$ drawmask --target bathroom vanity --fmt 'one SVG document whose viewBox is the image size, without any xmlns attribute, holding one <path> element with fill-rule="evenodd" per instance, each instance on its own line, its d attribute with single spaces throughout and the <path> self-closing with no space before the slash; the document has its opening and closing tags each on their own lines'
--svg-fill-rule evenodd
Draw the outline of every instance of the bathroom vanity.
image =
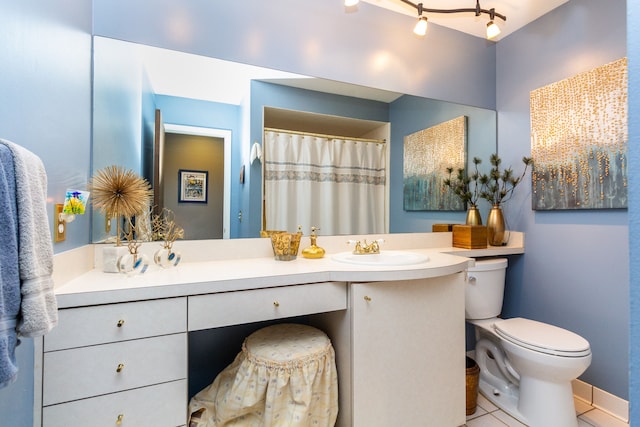
<svg viewBox="0 0 640 427">
<path fill-rule="evenodd" d="M 48 427 L 77 425 L 186 426 L 188 418 L 189 336 L 191 332 L 300 316 L 326 332 L 334 345 L 339 379 L 339 426 L 439 425 L 456 427 L 465 423 L 464 270 L 474 261 L 470 257 L 524 253 L 523 236 L 514 236 L 511 246 L 470 251 L 450 248 L 451 232 L 385 236 L 389 243 L 382 246 L 382 251 L 404 250 L 429 257 L 427 262 L 405 265 L 361 265 L 335 261 L 331 255 L 346 250 L 344 237 L 319 237 L 319 243 L 328 249 L 325 258 L 274 261 L 268 239 L 185 242 L 175 244 L 185 262 L 169 270 L 152 265 L 144 275 L 132 276 L 102 272 L 100 246 L 91 246 L 73 254 L 56 256 L 56 290 L 60 311 L 60 325 L 36 344 L 35 425 Z M 86 266 L 92 261 L 96 268 L 84 271 L 77 261 Z M 158 243 L 146 245 L 143 250 L 156 251 Z"/>
</svg>

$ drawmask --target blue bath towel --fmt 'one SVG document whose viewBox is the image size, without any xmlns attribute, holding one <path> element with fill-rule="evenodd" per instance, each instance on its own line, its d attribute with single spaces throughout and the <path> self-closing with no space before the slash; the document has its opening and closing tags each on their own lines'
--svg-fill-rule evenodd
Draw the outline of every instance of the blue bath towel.
<svg viewBox="0 0 640 427">
<path fill-rule="evenodd" d="M 18 370 L 15 357 L 15 348 L 17 344 L 16 321 L 20 308 L 21 299 L 19 270 L 18 265 L 17 221 L 14 164 L 11 151 L 5 145 L 0 145 L 0 229 L 2 233 L 2 250 L 0 250 L 0 388 L 5 387 L 15 381 Z"/>
<path fill-rule="evenodd" d="M 46 207 L 47 191 L 47 178 L 44 166 L 40 158 L 25 148 L 6 140 L 0 139 L 0 144 L 9 148 L 13 156 L 15 179 L 15 190 L 17 210 L 18 244 L 18 261 L 20 280 L 21 306 L 18 318 L 17 331 L 19 335 L 29 337 L 42 336 L 51 330 L 58 322 L 57 304 L 52 276 L 53 270 L 53 248 Z"/>
</svg>

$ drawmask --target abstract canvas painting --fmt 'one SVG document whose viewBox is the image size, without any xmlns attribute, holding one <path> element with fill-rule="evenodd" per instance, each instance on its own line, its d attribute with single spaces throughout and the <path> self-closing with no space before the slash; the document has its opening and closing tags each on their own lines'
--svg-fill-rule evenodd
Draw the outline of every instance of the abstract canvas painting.
<svg viewBox="0 0 640 427">
<path fill-rule="evenodd" d="M 628 141 L 627 118 L 627 59 L 622 59 L 535 90 L 530 93 L 531 138 L 531 152 L 534 162 L 532 173 L 532 205 L 534 210 L 597 209 L 627 208 L 627 151 Z"/>
<path fill-rule="evenodd" d="M 405 136 L 404 141 L 403 196 L 403 208 L 407 211 L 422 211 L 433 210 L 456 211 L 464 210 L 465 206 L 457 196 L 443 182 L 449 175 L 446 168 L 453 168 L 454 172 L 465 167 L 466 149 L 467 142 L 466 117 L 461 116 Z"/>
</svg>

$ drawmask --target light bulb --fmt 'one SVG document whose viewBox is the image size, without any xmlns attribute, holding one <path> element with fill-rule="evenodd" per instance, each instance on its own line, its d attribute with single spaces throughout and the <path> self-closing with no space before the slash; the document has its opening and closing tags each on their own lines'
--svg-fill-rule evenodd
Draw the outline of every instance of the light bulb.
<svg viewBox="0 0 640 427">
<path fill-rule="evenodd" d="M 486 34 L 487 39 L 492 39 L 501 33 L 500 28 L 493 22 L 495 21 L 490 21 L 487 23 Z"/>
<path fill-rule="evenodd" d="M 349 7 L 351 7 L 357 5 L 359 2 L 359 0 L 345 0 L 344 2 L 344 6 Z"/>
<path fill-rule="evenodd" d="M 416 24 L 416 25 L 413 30 L 415 34 L 419 36 L 423 36 L 426 34 L 428 22 L 426 17 L 421 16 Z"/>
</svg>

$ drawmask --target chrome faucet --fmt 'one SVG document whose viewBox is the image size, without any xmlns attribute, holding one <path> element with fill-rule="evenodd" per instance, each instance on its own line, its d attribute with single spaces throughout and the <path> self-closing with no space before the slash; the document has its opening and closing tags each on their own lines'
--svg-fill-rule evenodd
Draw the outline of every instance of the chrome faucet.
<svg viewBox="0 0 640 427">
<path fill-rule="evenodd" d="M 379 244 L 385 241 L 382 239 L 378 239 L 368 244 L 365 238 L 363 242 L 351 240 L 347 241 L 347 244 L 355 244 L 354 251 L 353 249 L 353 254 L 380 254 L 380 248 Z"/>
</svg>

